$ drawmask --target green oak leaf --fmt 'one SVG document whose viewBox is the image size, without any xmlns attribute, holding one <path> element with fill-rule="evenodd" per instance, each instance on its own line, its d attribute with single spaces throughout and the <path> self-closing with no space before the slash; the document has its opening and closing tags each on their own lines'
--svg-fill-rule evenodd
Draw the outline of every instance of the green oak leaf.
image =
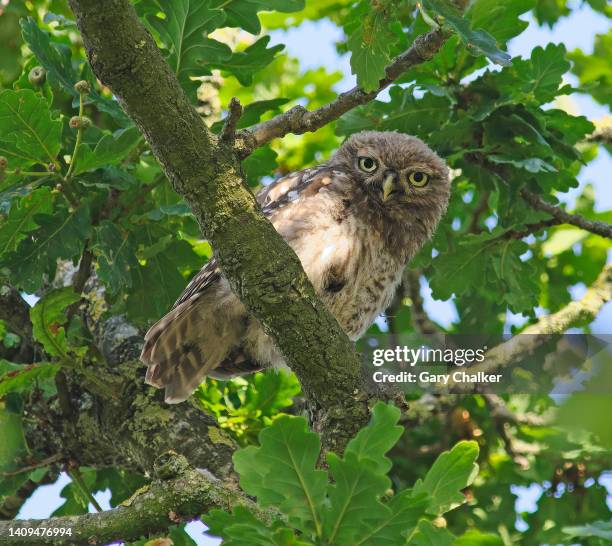
<svg viewBox="0 0 612 546">
<path fill-rule="evenodd" d="M 425 7 L 431 11 L 444 18 L 444 22 L 450 26 L 459 36 L 468 49 L 468 51 L 474 55 L 484 55 L 490 59 L 494 63 L 504 66 L 509 66 L 511 63 L 511 56 L 499 49 L 494 37 L 486 31 L 482 29 L 472 30 L 470 21 L 462 16 L 459 11 L 446 0 L 424 0 Z"/>
<path fill-rule="evenodd" d="M 176 265 L 166 256 L 160 254 L 147 261 L 146 265 L 132 269 L 132 288 L 128 294 L 127 301 L 128 316 L 138 322 L 144 322 L 156 319 L 166 313 L 186 285 L 186 281 L 177 270 Z M 155 290 L 155 298 L 151 297 L 151 290 Z"/>
<path fill-rule="evenodd" d="M 235 467 L 240 476 L 241 487 L 249 494 L 256 496 L 261 506 L 276 506 L 287 515 L 289 521 L 303 532 L 320 534 L 321 524 L 321 515 L 327 484 L 327 475 L 325 471 L 315 469 L 321 446 L 318 435 L 309 431 L 305 419 L 296 417 L 282 416 L 259 434 L 260 447 L 250 446 L 235 453 L 233 457 Z"/>
<path fill-rule="evenodd" d="M 445 97 L 437 96 L 429 93 L 419 99 L 415 98 L 411 88 L 405 89 L 395 85 L 390 90 L 390 102 L 374 101 L 369 104 L 350 111 L 339 119 L 337 126 L 338 134 L 347 135 L 364 130 L 369 130 L 373 127 L 383 131 L 398 131 L 424 138 L 428 137 L 431 132 L 438 131 L 448 119 L 449 100 Z"/>
<path fill-rule="evenodd" d="M 391 52 L 398 39 L 397 35 L 390 30 L 389 26 L 395 19 L 395 13 L 390 13 L 387 9 L 379 8 L 366 13 L 350 36 L 347 44 L 351 54 L 350 64 L 352 73 L 356 75 L 358 85 L 366 91 L 372 91 L 379 88 L 379 81 L 385 77 L 385 68 L 390 62 L 392 57 Z"/>
<path fill-rule="evenodd" d="M 381 503 L 379 499 L 390 486 L 391 482 L 386 475 L 391 467 L 391 462 L 385 455 L 397 442 L 403 430 L 397 423 L 401 413 L 399 409 L 379 401 L 373 408 L 370 423 L 357 434 L 349 443 L 342 459 L 333 453 L 328 453 L 328 465 L 335 484 L 328 486 L 328 503 L 324 515 L 324 533 L 330 543 L 351 546 L 365 534 L 375 534 L 388 527 L 390 521 L 394 520 L 394 511 L 389 507 Z M 424 515 L 422 509 L 418 515 Z"/>
<path fill-rule="evenodd" d="M 78 104 L 79 93 L 74 89 L 74 84 L 84 78 L 77 73 L 73 66 L 72 55 L 69 47 L 62 44 L 52 43 L 48 33 L 41 30 L 33 18 L 27 17 L 20 21 L 23 38 L 40 63 L 47 70 L 47 78 L 51 85 L 64 90 L 73 97 L 73 103 Z M 110 115 L 122 126 L 129 126 L 131 122 L 115 100 L 103 96 L 96 88 L 96 80 L 87 64 L 85 68 L 86 79 L 90 82 L 91 90 L 87 97 L 87 102 L 93 102 L 99 110 Z"/>
<path fill-rule="evenodd" d="M 502 3 L 497 0 L 476 0 L 470 3 L 466 13 L 466 18 L 470 20 L 473 28 L 483 28 L 495 38 L 499 42 L 504 44 L 510 39 L 522 33 L 528 26 L 528 22 L 520 18 L 521 15 L 532 10 L 538 0 L 506 0 Z"/>
<path fill-rule="evenodd" d="M 28 475 L 27 473 L 16 475 L 18 476 L 2 478 L 1 473 L 14 471 L 19 468 L 21 458 L 27 456 L 27 447 L 25 442 L 21 415 L 14 413 L 7 408 L 4 403 L 0 403 L 0 430 L 2 430 L 2 441 L 0 442 L 0 501 L 17 489 L 21 483 L 27 479 Z"/>
<path fill-rule="evenodd" d="M 504 542 L 499 536 L 488 533 L 484 533 L 476 529 L 472 529 L 457 538 L 453 544 L 455 546 L 504 546 Z"/>
<path fill-rule="evenodd" d="M 41 187 L 26 195 L 13 201 L 7 216 L 0 224 L 0 256 L 16 250 L 21 240 L 25 238 L 27 234 L 37 229 L 39 226 L 35 219 L 36 214 L 51 214 L 52 210 L 52 201 L 51 190 L 46 187 Z"/>
<path fill-rule="evenodd" d="M 564 74 L 569 70 L 570 64 L 566 58 L 566 51 L 563 45 L 548 44 L 545 49 L 539 46 L 533 49 L 530 59 L 514 59 L 512 66 L 505 68 L 499 72 L 488 72 L 472 84 L 475 92 L 492 98 L 481 103 L 477 102 L 470 110 L 470 114 L 475 120 L 479 121 L 484 119 L 501 106 L 513 104 L 533 104 L 539 108 L 540 104 L 552 101 L 559 94 L 565 93 L 560 88 Z"/>
<path fill-rule="evenodd" d="M 123 230 L 115 223 L 108 221 L 104 221 L 94 229 L 94 241 L 92 247 L 92 251 L 97 258 L 97 274 L 112 295 L 118 294 L 122 290 L 128 291 L 132 286 L 132 271 L 139 266 L 135 256 L 135 252 L 129 232 Z"/>
<path fill-rule="evenodd" d="M 74 96 L 79 95 L 73 87 L 79 78 L 72 64 L 71 53 L 69 48 L 58 44 L 52 44 L 48 33 L 41 30 L 36 22 L 33 18 L 21 19 L 22 36 L 30 49 L 47 72 L 47 79 L 53 86 L 64 89 Z"/>
<path fill-rule="evenodd" d="M 476 463 L 479 453 L 478 443 L 472 441 L 460 441 L 452 449 L 441 454 L 430 468 L 424 479 L 418 479 L 413 488 L 413 494 L 425 493 L 429 495 L 430 501 L 427 512 L 433 515 L 439 515 L 449 511 L 465 502 L 465 497 L 461 491 L 472 483 L 478 472 L 478 467 Z"/>
<path fill-rule="evenodd" d="M 44 380 L 55 376 L 59 369 L 59 365 L 47 363 L 39 363 L 28 365 L 12 365 L 0 359 L 0 399 L 12 392 L 22 392 L 31 389 L 36 386 L 38 380 Z"/>
<path fill-rule="evenodd" d="M 410 538 L 409 544 L 416 546 L 453 546 L 455 538 L 445 527 L 437 527 L 427 520 L 421 520 L 419 523 L 416 531 Z"/>
<path fill-rule="evenodd" d="M 371 420 L 367 426 L 360 430 L 357 434 L 348 444 L 345 450 L 345 454 L 352 453 L 360 460 L 369 459 L 369 464 L 377 473 L 384 475 L 391 469 L 392 463 L 385 455 L 397 442 L 403 432 L 403 427 L 397 425 L 401 414 L 400 410 L 392 405 L 379 402 L 373 407 Z"/>
<path fill-rule="evenodd" d="M 70 305 L 80 300 L 80 295 L 75 292 L 71 286 L 66 288 L 58 289 L 47 292 L 36 304 L 30 311 L 30 317 L 32 321 L 33 331 L 34 336 L 43 346 L 46 352 L 50 355 L 62 357 L 66 357 L 68 351 L 68 347 L 64 325 L 67 321 L 66 311 Z"/>
<path fill-rule="evenodd" d="M 392 546 L 405 543 L 402 541 L 398 542 L 399 537 L 409 536 L 414 530 L 420 518 L 424 516 L 429 502 L 429 497 L 425 494 L 414 495 L 412 490 L 406 490 L 394 495 L 386 505 L 388 512 L 386 516 L 378 521 L 373 528 L 359 535 L 352 546 L 366 546 L 373 543 L 379 546 Z"/>
<path fill-rule="evenodd" d="M 218 68 L 225 70 L 233 74 L 243 86 L 248 86 L 252 84 L 255 73 L 267 67 L 272 61 L 277 53 L 285 47 L 281 44 L 266 48 L 271 38 L 268 36 L 263 36 L 243 51 L 238 52 L 234 52 L 228 60 L 215 64 Z"/>
<path fill-rule="evenodd" d="M 296 537 L 295 532 L 280 523 L 276 522 L 269 526 L 260 521 L 245 507 L 237 506 L 229 513 L 216 509 L 201 518 L 209 528 L 207 533 L 217 536 L 222 536 L 224 546 L 310 546 L 311 543 Z"/>
<path fill-rule="evenodd" d="M 68 209 L 64 207 L 56 207 L 53 216 L 45 215 L 37 215 L 35 219 L 40 228 L 30 234 L 28 238 L 22 241 L 16 251 L 7 255 L 0 255 L 0 267 L 7 267 L 11 272 L 11 279 L 14 284 L 29 293 L 35 293 L 43 284 L 45 278 L 54 278 L 58 260 L 63 259 L 74 259 L 81 255 L 84 242 L 89 236 L 91 228 L 89 209 L 83 205 L 75 209 Z"/>
<path fill-rule="evenodd" d="M 578 49 L 571 52 L 568 56 L 572 63 L 572 72 L 577 75 L 582 86 L 589 86 L 589 93 L 598 102 L 612 107 L 612 67 L 609 60 L 612 56 L 612 29 L 610 29 L 607 34 L 596 35 L 594 45 L 593 53 L 589 55 L 584 53 Z"/>
<path fill-rule="evenodd" d="M 505 301 L 514 312 L 530 311 L 536 305 L 538 296 L 537 271 L 531 261 L 521 261 L 520 257 L 530 248 L 522 241 L 502 237 L 505 229 L 498 227 L 493 232 L 476 235 L 466 235 L 462 242 L 436 257 L 432 262 L 434 272 L 430 280 L 430 285 L 437 299 L 449 299 L 453 293 L 458 296 L 474 292 L 470 279 L 478 278 L 485 279 L 480 292 L 497 301 Z"/>
<path fill-rule="evenodd" d="M 75 167 L 73 172 L 76 175 L 103 167 L 116 164 L 125 158 L 141 141 L 141 134 L 134 126 L 126 129 L 121 129 L 112 134 L 106 134 L 100 138 L 93 150 L 86 144 L 81 144 L 77 155 Z"/>
<path fill-rule="evenodd" d="M 330 472 L 335 484 L 328 486 L 328 500 L 327 509 L 324 514 L 324 535 L 329 543 L 336 544 L 340 546 L 353 546 L 357 539 L 378 526 L 380 522 L 389 518 L 391 510 L 378 500 L 390 486 L 390 479 L 384 474 L 378 472 L 378 468 L 368 460 L 361 459 L 353 452 L 345 453 L 343 460 L 333 453 L 329 453 L 327 457 Z"/>
<path fill-rule="evenodd" d="M 164 43 L 168 51 L 167 60 L 177 77 L 183 88 L 195 99 L 195 92 L 200 83 L 190 78 L 210 73 L 210 66 L 229 59 L 232 53 L 227 45 L 208 37 L 211 32 L 225 23 L 226 15 L 222 10 L 214 8 L 214 0 L 156 0 L 155 5 L 160 9 L 156 11 L 147 5 L 147 22 L 153 27 Z M 159 15 L 159 10 L 165 14 L 163 18 Z"/>
<path fill-rule="evenodd" d="M 177 238 L 175 233 L 166 230 L 163 226 L 148 222 L 140 229 L 132 230 L 130 235 L 132 247 L 139 249 L 138 258 L 141 263 L 136 266 L 130 268 L 132 279 L 131 288 L 127 295 L 126 303 L 128 316 L 139 323 L 144 323 L 158 318 L 168 311 L 189 280 L 180 273 L 196 271 L 202 266 L 201 259 L 195 254 L 191 245 L 185 241 Z M 150 297 L 153 290 L 156 297 Z"/>
<path fill-rule="evenodd" d="M 45 98 L 29 89 L 15 90 L 6 90 L 0 93 L 0 155 L 6 156 L 9 162 L 9 168 L 30 166 L 36 164 L 46 165 L 55 162 L 61 147 L 61 137 L 62 125 L 60 121 L 53 118 Z"/>
<path fill-rule="evenodd" d="M 239 27 L 257 36 L 261 31 L 261 25 L 257 13 L 260 11 L 270 11 L 272 10 L 287 13 L 303 10 L 305 6 L 305 0 L 215 0 L 215 5 L 222 8 L 227 16 L 227 25 L 233 27 Z"/>
<path fill-rule="evenodd" d="M 273 174 L 277 167 L 277 154 L 269 144 L 258 148 L 243 161 L 242 166 L 248 182 L 249 186 L 256 187 L 260 182 L 261 177 L 274 175 Z"/>
<path fill-rule="evenodd" d="M 278 372 L 255 374 L 249 382 L 245 395 L 244 403 L 240 407 L 240 411 L 257 413 L 258 415 L 269 416 L 273 416 L 281 409 L 293 405 L 293 397 L 299 394 L 300 390 L 300 385 L 295 375 L 279 370 Z"/>
</svg>

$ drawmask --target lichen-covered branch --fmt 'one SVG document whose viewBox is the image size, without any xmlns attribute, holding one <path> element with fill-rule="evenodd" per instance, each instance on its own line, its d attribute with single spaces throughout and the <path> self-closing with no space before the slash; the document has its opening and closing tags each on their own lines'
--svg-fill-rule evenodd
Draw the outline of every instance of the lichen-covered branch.
<svg viewBox="0 0 612 546">
<path fill-rule="evenodd" d="M 258 147 L 276 138 L 282 137 L 290 133 L 297 134 L 316 131 L 356 107 L 370 102 L 384 89 L 410 68 L 428 60 L 432 58 L 445 42 L 448 36 L 443 30 L 437 29 L 417 37 L 409 49 L 397 57 L 386 69 L 386 77 L 380 81 L 377 89 L 368 93 L 357 86 L 346 92 L 341 94 L 331 102 L 313 111 L 309 111 L 303 107 L 297 106 L 253 127 L 239 132 L 242 143 L 241 154 L 246 155 Z"/>
<path fill-rule="evenodd" d="M 70 0 L 91 66 L 99 79 L 110 88 L 128 114 L 139 127 L 175 189 L 189 204 L 205 235 L 212 243 L 217 259 L 236 294 L 272 337 L 301 382 L 304 393 L 312 406 L 314 421 L 319 423 L 324 443 L 333 449 L 342 450 L 343 445 L 368 419 L 367 399 L 362 395 L 360 362 L 350 341 L 316 295 L 295 254 L 261 213 L 252 194 L 243 182 L 240 163 L 233 146 L 215 137 L 207 128 L 187 98 L 151 36 L 141 24 L 129 0 Z"/>
<path fill-rule="evenodd" d="M 43 520 L 16 520 L 8 522 L 0 521 L 0 534 L 3 546 L 42 546 L 50 544 L 57 546 L 78 545 L 101 545 L 120 540 L 131 540 L 161 532 L 178 522 L 193 519 L 213 508 L 229 509 L 239 505 L 245 506 L 264 521 L 269 521 L 276 517 L 274 513 L 262 509 L 238 490 L 227 486 L 206 474 L 190 467 L 184 458 L 170 454 L 162 454 L 163 463 L 156 465 L 157 479 L 150 485 L 136 492 L 133 497 L 114 509 L 93 514 L 59 517 Z M 16 530 L 45 528 L 52 536 L 15 536 Z M 72 531 L 70 536 L 62 535 L 60 529 Z M 57 536 L 53 536 L 54 529 L 58 530 Z"/>
<path fill-rule="evenodd" d="M 551 214 L 558 224 L 570 224 L 603 237 L 612 238 L 612 225 L 604 222 L 589 220 L 578 214 L 571 214 L 567 212 L 560 207 L 550 204 L 537 195 L 523 188 L 521 195 L 534 209 Z"/>
<path fill-rule="evenodd" d="M 608 264 L 602 271 L 596 280 L 579 301 L 573 301 L 555 313 L 540 318 L 538 322 L 525 328 L 521 333 L 487 351 L 484 362 L 470 367 L 468 372 L 472 373 L 483 372 L 488 373 L 508 366 L 530 353 L 549 340 L 551 335 L 561 334 L 573 326 L 587 324 L 595 318 L 605 303 L 612 299 L 612 264 Z M 463 386 L 449 381 L 448 386 L 459 391 Z"/>
<path fill-rule="evenodd" d="M 108 365 L 97 363 L 95 373 L 98 380 L 112 387 L 114 395 L 111 399 L 101 394 L 75 370 L 63 370 L 65 404 L 61 405 L 59 399 L 50 405 L 38 397 L 30 397 L 24 408 L 24 428 L 26 440 L 34 458 L 39 461 L 60 453 L 65 461 L 73 459 L 81 465 L 99 468 L 113 466 L 144 474 L 150 473 L 154 460 L 160 453 L 172 449 L 185 456 L 191 465 L 206 469 L 219 478 L 225 479 L 232 476 L 232 455 L 237 446 L 230 436 L 220 429 L 213 418 L 190 404 L 168 407 L 160 393 L 145 385 L 143 368 L 137 359 L 142 342 L 137 330 L 119 317 L 112 317 L 99 332 L 101 348 Z M 75 409 L 66 413 L 65 406 Z"/>
</svg>

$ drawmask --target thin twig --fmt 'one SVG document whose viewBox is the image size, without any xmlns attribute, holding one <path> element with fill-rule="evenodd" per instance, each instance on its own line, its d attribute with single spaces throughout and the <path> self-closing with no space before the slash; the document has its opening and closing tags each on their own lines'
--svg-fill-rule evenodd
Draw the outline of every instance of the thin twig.
<svg viewBox="0 0 612 546">
<path fill-rule="evenodd" d="M 78 153 L 81 143 L 84 130 L 83 125 L 78 126 L 76 139 L 74 149 L 70 160 L 70 164 L 67 172 L 64 178 L 66 183 L 69 181 L 72 175 L 75 166 Z M 84 94 L 80 92 L 79 97 L 79 119 L 83 119 L 85 101 Z"/>
<path fill-rule="evenodd" d="M 439 345 L 444 345 L 444 335 L 429 317 L 424 308 L 424 302 L 420 292 L 420 275 L 419 271 L 413 270 L 407 268 L 404 273 L 403 278 L 403 283 L 406 294 L 410 297 L 412 304 L 410 308 L 412 321 L 415 328 L 418 332 L 424 336 L 430 337 Z"/>
<path fill-rule="evenodd" d="M 309 111 L 301 106 L 297 106 L 247 130 L 239 131 L 237 136 L 242 140 L 241 155 L 246 156 L 256 148 L 276 138 L 282 137 L 290 133 L 299 134 L 315 131 L 333 121 L 354 108 L 372 101 L 376 96 L 410 68 L 431 59 L 446 41 L 449 35 L 444 31 L 437 29 L 417 37 L 410 48 L 395 59 L 386 69 L 386 77 L 381 80 L 377 89 L 367 92 L 358 86 L 340 95 L 329 103 L 313 111 Z"/>
<path fill-rule="evenodd" d="M 228 114 L 224 122 L 224 125 L 221 134 L 221 140 L 233 144 L 236 137 L 236 129 L 241 116 L 242 116 L 243 110 L 242 106 L 237 98 L 233 96 L 228 106 Z"/>
<path fill-rule="evenodd" d="M 578 214 L 571 214 L 559 207 L 546 202 L 542 198 L 526 189 L 521 189 L 521 195 L 534 209 L 548 213 L 556 220 L 558 224 L 570 224 L 603 237 L 612 239 L 612 225 L 604 222 L 589 220 Z"/>
<path fill-rule="evenodd" d="M 63 458 L 63 454 L 55 454 L 43 460 L 38 462 L 18 469 L 13 471 L 7 472 L 1 472 L 0 475 L 5 478 L 14 476 L 37 469 L 58 462 Z"/>
<path fill-rule="evenodd" d="M 557 218 L 551 218 L 553 219 L 544 220 L 534 223 L 524 225 L 524 229 L 516 230 L 510 230 L 501 235 L 500 238 L 505 239 L 521 239 L 530 235 L 532 235 L 542 230 L 543 229 L 557 225 L 561 223 Z"/>
<path fill-rule="evenodd" d="M 468 233 L 477 234 L 480 230 L 479 223 L 481 216 L 488 208 L 488 202 L 489 196 L 488 192 L 484 192 L 480 197 L 478 202 L 473 212 L 470 224 L 467 231 Z"/>
<path fill-rule="evenodd" d="M 486 393 L 482 395 L 490 407 L 494 416 L 497 416 L 507 422 L 514 424 L 522 424 L 530 426 L 544 426 L 550 424 L 549 420 L 542 416 L 531 413 L 516 413 L 509 409 L 504 400 L 499 395 L 491 393 Z"/>
</svg>

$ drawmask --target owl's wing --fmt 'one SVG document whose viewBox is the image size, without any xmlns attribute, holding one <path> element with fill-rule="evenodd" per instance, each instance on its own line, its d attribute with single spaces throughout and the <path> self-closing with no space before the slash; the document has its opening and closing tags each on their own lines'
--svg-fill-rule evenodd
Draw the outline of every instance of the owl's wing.
<svg viewBox="0 0 612 546">
<path fill-rule="evenodd" d="M 259 192 L 256 197 L 262 208 L 263 213 L 268 217 L 272 216 L 278 209 L 300 197 L 306 197 L 315 195 L 323 187 L 330 184 L 334 178 L 335 174 L 332 169 L 324 165 L 314 167 L 291 173 L 274 181 Z"/>
<path fill-rule="evenodd" d="M 192 279 L 171 308 L 174 309 L 183 303 L 202 293 L 219 280 L 221 276 L 221 271 L 215 258 L 211 258 L 205 265 Z"/>
<path fill-rule="evenodd" d="M 305 189 L 312 185 L 316 186 L 316 191 L 330 181 L 329 170 L 325 167 L 314 167 L 280 177 L 258 192 L 256 198 L 265 216 L 269 217 L 283 205 L 291 201 L 294 195 L 302 194 Z M 172 310 L 183 303 L 204 292 L 221 278 L 221 271 L 215 258 L 212 258 L 192 279 L 173 306 Z"/>
</svg>

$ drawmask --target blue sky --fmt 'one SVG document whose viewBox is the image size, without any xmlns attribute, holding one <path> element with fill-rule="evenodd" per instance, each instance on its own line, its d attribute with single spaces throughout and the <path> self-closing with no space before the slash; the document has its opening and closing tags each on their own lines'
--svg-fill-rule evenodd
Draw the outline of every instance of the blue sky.
<svg viewBox="0 0 612 546">
<path fill-rule="evenodd" d="M 342 37 L 342 31 L 329 22 L 314 23 L 306 22 L 298 28 L 286 32 L 274 31 L 271 43 L 282 43 L 286 45 L 287 52 L 300 60 L 302 68 L 315 68 L 323 65 L 329 70 L 340 70 L 346 77 L 336 86 L 340 92 L 354 85 L 347 56 L 338 57 L 333 44 Z M 607 32 L 610 23 L 603 17 L 591 10 L 588 5 L 584 5 L 570 16 L 560 21 L 553 30 L 538 27 L 531 19 L 528 29 L 510 43 L 509 50 L 513 56 L 529 55 L 533 47 L 551 42 L 565 44 L 568 50 L 579 48 L 588 53 L 592 51 L 594 34 Z M 561 197 L 570 206 L 586 183 L 594 184 L 597 211 L 612 209 L 612 159 L 603 149 L 598 158 L 583 169 L 580 175 L 581 188 Z M 70 481 L 64 473 L 55 484 L 41 487 L 23 507 L 18 518 L 47 518 L 63 501 L 59 495 L 62 488 Z M 425 282 L 422 287 L 427 312 L 444 326 L 450 324 L 456 315 L 452 302 L 439 302 L 431 298 L 429 289 Z M 586 95 L 571 95 L 571 101 L 574 112 L 595 120 L 610 114 L 607 108 L 597 104 Z M 529 488 L 516 488 L 515 492 L 520 496 L 517 503 L 521 510 L 535 510 L 537 501 L 543 490 L 535 484 Z M 592 326 L 594 333 L 612 333 L 612 301 L 604 309 Z M 220 544 L 219 540 L 205 537 L 203 524 L 197 522 L 189 524 L 189 532 L 199 546 L 210 546 Z M 104 509 L 109 509 L 110 492 L 96 493 L 96 498 Z M 578 286 L 572 295 L 578 299 L 585 288 Z M 520 323 L 520 317 L 509 315 L 509 322 Z M 605 482 L 612 490 L 612 475 L 605 478 Z"/>
</svg>

